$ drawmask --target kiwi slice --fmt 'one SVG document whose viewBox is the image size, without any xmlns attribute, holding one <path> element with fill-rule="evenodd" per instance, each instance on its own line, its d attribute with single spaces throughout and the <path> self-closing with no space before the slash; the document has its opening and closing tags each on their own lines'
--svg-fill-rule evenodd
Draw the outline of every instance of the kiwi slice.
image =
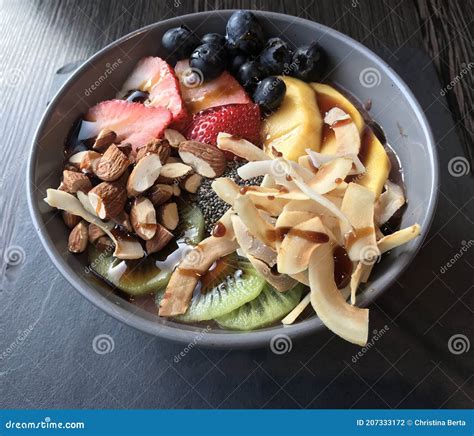
<svg viewBox="0 0 474 436">
<path fill-rule="evenodd" d="M 238 257 L 236 254 L 231 254 L 219 260 L 201 279 L 200 284 L 197 288 L 186 313 L 182 315 L 175 317 L 176 320 L 188 323 L 209 320 L 222 316 L 230 312 L 257 297 L 262 290 L 265 284 L 265 280 L 253 267 L 250 262 L 243 258 Z M 162 296 L 158 294 L 156 300 L 158 305 Z"/>
<path fill-rule="evenodd" d="M 193 204 L 185 199 L 180 197 L 177 201 L 179 217 L 179 224 L 175 231 L 176 238 L 182 238 L 187 244 L 196 245 L 203 239 L 205 226 L 204 217 L 199 207 Z"/>
<path fill-rule="evenodd" d="M 299 303 L 304 286 L 300 284 L 285 292 L 278 292 L 272 286 L 267 283 L 260 294 L 256 298 L 235 310 L 223 316 L 214 319 L 222 328 L 234 330 L 253 330 L 267 326 L 281 319 L 287 314 Z"/>
<path fill-rule="evenodd" d="M 113 286 L 133 296 L 158 292 L 165 289 L 174 268 L 189 245 L 196 245 L 201 241 L 204 235 L 204 221 L 202 213 L 198 207 L 180 199 L 177 204 L 180 217 L 180 223 L 175 232 L 177 239 L 169 244 L 161 252 L 136 260 L 121 260 L 116 258 L 110 253 L 104 252 L 91 245 L 88 250 L 90 269 Z"/>
</svg>

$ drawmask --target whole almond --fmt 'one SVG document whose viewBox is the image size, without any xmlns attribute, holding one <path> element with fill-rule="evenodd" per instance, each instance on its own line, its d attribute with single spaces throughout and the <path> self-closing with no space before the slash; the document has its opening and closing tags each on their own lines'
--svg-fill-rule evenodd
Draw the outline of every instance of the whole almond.
<svg viewBox="0 0 474 436">
<path fill-rule="evenodd" d="M 88 192 L 92 187 L 90 179 L 85 174 L 78 172 L 66 170 L 63 171 L 62 190 L 72 194 L 78 191 Z"/>
<path fill-rule="evenodd" d="M 89 191 L 88 196 L 91 204 L 95 211 L 97 216 L 102 219 L 111 219 L 114 217 L 119 215 L 124 209 L 125 204 L 127 200 L 127 194 L 125 188 L 119 182 L 102 182 Z"/>
<path fill-rule="evenodd" d="M 147 154 L 151 153 L 155 153 L 159 155 L 162 166 L 166 163 L 170 155 L 171 149 L 169 143 L 166 139 L 154 139 L 145 145 L 141 147 L 137 150 L 136 159 L 136 163 L 143 157 Z"/>
<path fill-rule="evenodd" d="M 227 162 L 224 153 L 215 146 L 190 140 L 182 142 L 179 146 L 179 155 L 183 162 L 191 166 L 196 173 L 208 178 L 214 178 L 223 174 L 226 168 Z"/>
<path fill-rule="evenodd" d="M 68 228 L 72 229 L 81 221 L 81 217 L 72 214 L 66 211 L 62 211 L 62 217 L 64 222 Z"/>
<path fill-rule="evenodd" d="M 150 239 L 146 241 L 146 250 L 147 254 L 150 254 L 158 252 L 161 250 L 173 239 L 174 235 L 168 230 L 163 226 L 157 223 L 155 235 Z"/>
<path fill-rule="evenodd" d="M 97 151 L 100 152 L 105 152 L 111 144 L 113 144 L 117 137 L 116 133 L 112 131 L 109 129 L 104 129 L 99 132 L 99 133 L 96 139 L 92 148 Z"/>
<path fill-rule="evenodd" d="M 167 202 L 173 195 L 173 186 L 165 184 L 154 184 L 148 191 L 148 196 L 154 206 L 158 206 Z"/>
<path fill-rule="evenodd" d="M 84 252 L 87 247 L 88 241 L 88 229 L 86 223 L 83 221 L 81 221 L 73 228 L 69 236 L 68 243 L 68 250 L 73 253 L 80 253 Z"/>
<path fill-rule="evenodd" d="M 96 242 L 100 237 L 105 236 L 105 232 L 99 227 L 96 225 L 92 223 L 90 223 L 88 227 L 88 239 L 90 243 L 96 243 Z"/>
<path fill-rule="evenodd" d="M 115 144 L 111 144 L 101 158 L 96 168 L 95 173 L 97 177 L 104 181 L 114 181 L 120 178 L 124 174 L 128 167 L 130 163 L 128 158 Z"/>
</svg>

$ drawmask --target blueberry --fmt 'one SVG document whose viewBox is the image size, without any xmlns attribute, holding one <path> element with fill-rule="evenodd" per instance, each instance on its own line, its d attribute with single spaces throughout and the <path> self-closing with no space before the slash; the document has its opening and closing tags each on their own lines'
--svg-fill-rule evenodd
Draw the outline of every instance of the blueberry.
<svg viewBox="0 0 474 436">
<path fill-rule="evenodd" d="M 314 42 L 312 43 L 298 48 L 294 53 L 292 61 L 295 65 L 295 69 L 292 74 L 296 77 L 308 82 L 317 81 L 321 79 L 324 73 L 327 62 L 327 56 L 324 50 L 320 47 L 318 43 Z"/>
<path fill-rule="evenodd" d="M 233 13 L 227 22 L 226 33 L 227 45 L 232 49 L 238 49 L 250 54 L 258 54 L 263 47 L 265 40 L 264 32 L 257 18 L 252 12 L 244 10 L 240 10 Z"/>
<path fill-rule="evenodd" d="M 182 26 L 170 29 L 162 36 L 162 45 L 170 54 L 174 58 L 178 59 L 178 60 L 187 58 L 200 43 L 199 39 L 187 26 Z"/>
<path fill-rule="evenodd" d="M 217 33 L 206 33 L 201 39 L 201 44 L 215 44 L 224 47 L 226 42 L 225 36 L 221 34 Z"/>
<path fill-rule="evenodd" d="M 233 75 L 237 75 L 239 70 L 241 66 L 249 60 L 248 56 L 246 54 L 239 52 L 238 52 L 229 58 L 228 67 L 230 71 Z"/>
<path fill-rule="evenodd" d="M 214 44 L 202 44 L 195 49 L 191 54 L 189 63 L 191 68 L 194 68 L 200 71 L 205 79 L 208 80 L 218 77 L 223 71 L 225 67 L 225 56 L 224 58 L 222 47 Z"/>
<path fill-rule="evenodd" d="M 260 63 L 267 68 L 269 74 L 277 75 L 282 74 L 292 61 L 292 53 L 288 46 L 288 44 L 279 38 L 270 38 L 267 42 L 259 57 Z"/>
<path fill-rule="evenodd" d="M 261 81 L 257 86 L 253 95 L 254 102 L 260 105 L 261 109 L 267 114 L 276 110 L 280 105 L 285 95 L 286 90 L 286 86 L 283 80 L 275 76 L 269 76 Z"/>
<path fill-rule="evenodd" d="M 237 75 L 239 82 L 249 91 L 253 91 L 257 85 L 267 74 L 266 70 L 259 62 L 255 61 L 246 61 L 239 69 Z"/>
</svg>

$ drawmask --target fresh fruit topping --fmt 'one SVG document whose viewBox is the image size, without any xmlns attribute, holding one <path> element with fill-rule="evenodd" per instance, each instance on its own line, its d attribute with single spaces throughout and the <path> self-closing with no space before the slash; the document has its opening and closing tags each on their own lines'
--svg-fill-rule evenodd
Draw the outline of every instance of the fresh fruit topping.
<svg viewBox="0 0 474 436">
<path fill-rule="evenodd" d="M 249 60 L 249 58 L 247 54 L 242 53 L 238 53 L 231 57 L 230 58 L 228 64 L 229 71 L 235 76 L 237 75 L 239 70 L 241 66 Z"/>
<path fill-rule="evenodd" d="M 245 10 L 240 10 L 233 13 L 227 22 L 226 33 L 227 44 L 230 49 L 238 49 L 246 53 L 253 54 L 258 54 L 264 46 L 265 38 L 264 32 L 257 18 L 252 12 Z"/>
<path fill-rule="evenodd" d="M 241 65 L 238 71 L 237 77 L 240 83 L 244 86 L 246 90 L 252 92 L 260 81 L 268 74 L 266 70 L 259 62 L 255 61 L 248 61 Z"/>
<path fill-rule="evenodd" d="M 285 83 L 280 77 L 270 76 L 261 81 L 258 85 L 253 95 L 254 102 L 260 105 L 264 112 L 268 114 L 276 110 L 282 102 L 285 95 L 286 89 Z"/>
<path fill-rule="evenodd" d="M 225 71 L 217 78 L 205 83 L 202 77 L 195 82 L 189 82 L 187 79 L 191 74 L 199 76 L 199 72 L 193 71 L 189 65 L 187 59 L 176 63 L 175 71 L 179 79 L 181 92 L 184 100 L 188 109 L 192 114 L 212 107 L 230 104 L 236 104 L 251 103 L 250 99 L 238 82 L 232 75 Z"/>
<path fill-rule="evenodd" d="M 178 80 L 172 67 L 162 59 L 158 57 L 145 57 L 139 61 L 130 75 L 125 82 L 117 97 L 122 98 L 128 94 L 131 90 L 139 90 L 140 94 L 140 102 L 150 106 L 160 106 L 169 109 L 173 116 L 173 122 L 179 122 L 187 117 L 187 113 L 180 92 Z M 148 94 L 148 98 L 143 102 L 143 97 Z M 131 102 L 130 97 L 137 93 L 133 92 L 128 99 Z"/>
<path fill-rule="evenodd" d="M 188 139 L 192 139 L 203 143 L 215 145 L 217 142 L 217 137 L 220 132 L 225 132 L 246 139 L 255 144 L 260 144 L 260 132 L 261 118 L 260 109 L 257 104 L 250 103 L 248 104 L 230 104 L 208 109 L 194 115 L 192 121 L 185 134 Z"/>
<path fill-rule="evenodd" d="M 293 74 L 296 77 L 307 82 L 320 81 L 323 76 L 327 62 L 327 57 L 325 51 L 320 47 L 318 43 L 314 42 L 312 43 L 298 48 L 295 52 L 292 60 L 296 67 Z"/>
<path fill-rule="evenodd" d="M 285 292 L 279 292 L 274 289 L 270 285 L 266 284 L 260 294 L 254 299 L 244 305 L 225 315 L 216 319 L 220 326 L 227 329 L 240 330 L 251 330 L 267 326 L 280 319 L 288 313 L 297 305 L 300 300 L 303 288 L 300 284 Z"/>
<path fill-rule="evenodd" d="M 279 38 L 270 38 L 267 42 L 262 52 L 260 53 L 259 58 L 260 63 L 265 67 L 269 74 L 275 75 L 279 75 L 283 73 L 285 69 L 289 66 L 292 60 L 292 53 L 287 43 Z"/>
<path fill-rule="evenodd" d="M 108 129 L 114 131 L 121 140 L 131 144 L 134 149 L 138 148 L 153 139 L 161 136 L 164 130 L 169 124 L 172 118 L 172 114 L 168 109 L 161 107 L 151 107 L 136 103 L 132 103 L 121 100 L 109 100 L 100 103 L 89 109 L 81 126 L 79 137 L 85 139 L 96 137 L 102 129 Z"/>
<path fill-rule="evenodd" d="M 202 278 L 206 286 L 204 290 L 193 297 L 187 311 L 184 315 L 177 317 L 178 320 L 186 322 L 194 322 L 208 320 L 222 316 L 232 311 L 258 296 L 265 284 L 265 280 L 257 273 L 248 261 L 237 257 L 234 253 L 216 261 Z M 221 265 L 226 267 L 222 269 Z M 215 273 L 212 272 L 216 269 Z"/>
<path fill-rule="evenodd" d="M 126 96 L 126 100 L 131 102 L 142 103 L 143 103 L 149 99 L 149 93 L 138 90 L 132 90 Z"/>
<path fill-rule="evenodd" d="M 183 26 L 172 28 L 166 31 L 162 38 L 162 46 L 168 51 L 171 58 L 179 60 L 189 57 L 192 52 L 200 43 L 199 39 L 188 27 L 183 25 Z"/>
<path fill-rule="evenodd" d="M 179 223 L 174 232 L 177 238 L 183 239 L 187 244 L 196 245 L 203 240 L 204 234 L 204 217 L 199 207 L 186 201 L 181 198 L 177 199 L 179 218 Z"/>
<path fill-rule="evenodd" d="M 296 161 L 301 156 L 306 154 L 305 149 L 310 148 L 319 152 L 323 121 L 317 105 L 314 92 L 310 85 L 300 80 L 286 76 L 282 78 L 286 86 L 286 92 L 279 109 L 264 120 L 263 136 L 264 140 L 264 149 L 270 157 L 275 153 L 281 153 L 284 158 Z"/>
<path fill-rule="evenodd" d="M 225 46 L 226 40 L 224 35 L 217 33 L 206 33 L 201 39 L 201 44 L 212 44 L 217 45 L 222 48 L 226 47 Z"/>
<path fill-rule="evenodd" d="M 224 70 L 226 62 L 222 46 L 214 44 L 202 44 L 193 51 L 190 57 L 189 64 L 192 69 L 200 72 L 205 80 L 211 80 L 217 78 Z"/>
</svg>

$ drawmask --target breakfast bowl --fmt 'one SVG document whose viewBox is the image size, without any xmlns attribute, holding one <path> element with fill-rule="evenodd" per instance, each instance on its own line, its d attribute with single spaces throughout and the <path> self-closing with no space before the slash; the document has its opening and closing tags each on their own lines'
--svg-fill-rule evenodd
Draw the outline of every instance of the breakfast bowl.
<svg viewBox="0 0 474 436">
<path fill-rule="evenodd" d="M 98 52 L 76 70 L 49 104 L 36 132 L 29 159 L 27 188 L 30 212 L 40 238 L 54 265 L 73 286 L 92 303 L 113 317 L 144 332 L 178 342 L 218 348 L 252 348 L 266 346 L 275 337 L 282 334 L 294 339 L 321 331 L 326 328 L 320 318 L 306 310 L 304 319 L 288 323 L 272 322 L 250 331 L 226 328 L 226 322 L 203 322 L 185 323 L 173 317 L 158 316 L 157 306 L 150 307 L 149 301 L 138 302 L 124 297 L 122 292 L 113 292 L 109 284 L 97 278 L 85 254 L 73 254 L 68 243 L 70 230 L 64 225 L 62 214 L 52 208 L 43 200 L 51 195 L 49 188 L 58 186 L 64 166 L 64 145 L 72 128 L 78 119 L 100 102 L 114 98 L 141 59 L 151 56 L 166 58 L 167 54 L 161 43 L 163 36 L 169 29 L 184 25 L 201 36 L 210 32 L 225 33 L 226 23 L 233 11 L 214 11 L 181 16 L 147 26 L 121 38 Z M 408 88 L 392 69 L 371 51 L 352 39 L 332 29 L 314 22 L 286 15 L 260 11 L 255 14 L 268 37 L 279 36 L 295 48 L 316 40 L 327 55 L 327 65 L 322 82 L 331 84 L 332 88 L 358 103 L 358 108 L 379 138 L 386 138 L 388 154 L 392 156 L 392 168 L 407 200 L 391 231 L 401 228 L 411 228 L 417 238 L 408 237 L 405 245 L 394 244 L 381 259 L 380 252 L 373 253 L 370 268 L 373 272 L 364 288 L 357 296 L 357 307 L 366 307 L 392 284 L 415 257 L 428 231 L 434 212 L 437 194 L 437 157 L 434 141 L 423 111 Z M 54 198 L 49 200 L 50 206 L 64 196 L 59 190 L 54 190 Z M 338 121 L 340 127 L 351 119 L 347 117 Z M 287 90 L 292 86 L 292 79 L 285 79 Z M 310 162 L 317 161 L 321 156 L 315 152 Z M 345 338 L 362 345 L 358 338 Z M 368 329 L 367 313 L 364 308 L 364 316 Z M 166 300 L 168 291 L 161 298 Z M 367 102 L 372 108 L 369 112 Z"/>
</svg>

